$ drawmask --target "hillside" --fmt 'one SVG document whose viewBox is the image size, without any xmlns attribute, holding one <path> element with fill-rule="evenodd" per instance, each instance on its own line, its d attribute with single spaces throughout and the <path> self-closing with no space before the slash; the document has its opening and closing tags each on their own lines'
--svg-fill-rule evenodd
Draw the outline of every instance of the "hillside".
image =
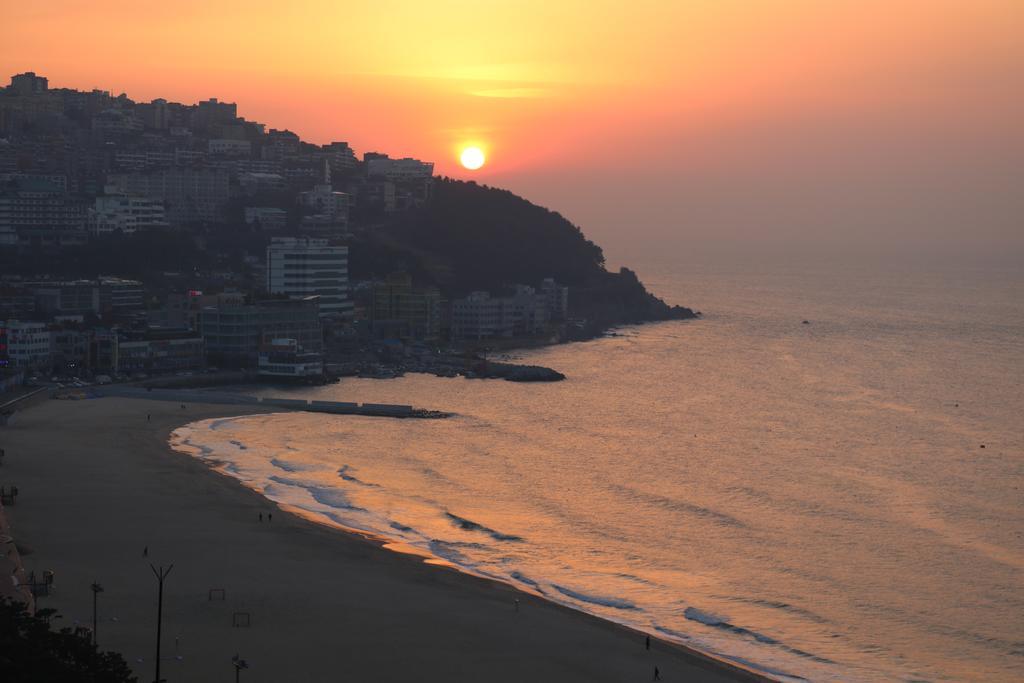
<svg viewBox="0 0 1024 683">
<path fill-rule="evenodd" d="M 696 317 L 690 308 L 669 306 L 647 291 L 634 272 L 624 268 L 617 273 L 606 270 L 603 250 L 560 214 L 534 204 L 510 192 L 469 182 L 440 178 L 435 181 L 433 198 L 423 209 L 405 216 L 398 223 L 371 233 L 352 244 L 351 268 L 356 279 L 379 276 L 398 266 L 411 272 L 419 280 L 437 285 L 447 297 L 458 297 L 476 289 L 498 292 L 517 283 L 538 285 L 546 276 L 571 287 L 570 315 L 588 320 L 591 334 L 617 324 Z"/>
<path fill-rule="evenodd" d="M 690 308 L 671 307 L 648 292 L 632 271 L 608 272 L 601 247 L 586 238 L 582 231 L 558 213 L 536 205 L 508 191 L 446 178 L 437 178 L 432 199 L 422 208 L 401 213 L 373 226 L 355 225 L 350 239 L 349 277 L 355 281 L 382 278 L 398 269 L 410 272 L 417 283 L 438 285 L 447 299 L 459 298 L 474 290 L 486 290 L 498 294 L 517 284 L 539 285 L 547 276 L 570 287 L 570 317 L 588 321 L 578 336 L 592 336 L 618 324 L 696 317 Z M 104 274 L 144 280 L 150 296 L 162 297 L 165 292 L 184 287 L 216 291 L 228 286 L 254 292 L 263 286 L 262 276 L 252 265 L 263 259 L 270 234 L 253 229 L 237 219 L 198 230 L 160 231 L 94 236 L 87 243 L 55 250 L 37 247 L 15 250 L 0 250 L 0 273 L 31 278 L 43 272 L 54 278 L 93 278 Z"/>
</svg>

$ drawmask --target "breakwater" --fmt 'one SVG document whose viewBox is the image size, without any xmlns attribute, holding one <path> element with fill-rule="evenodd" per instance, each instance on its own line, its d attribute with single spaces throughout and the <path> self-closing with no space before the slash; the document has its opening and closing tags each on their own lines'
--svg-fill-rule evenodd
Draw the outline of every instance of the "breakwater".
<svg viewBox="0 0 1024 683">
<path fill-rule="evenodd" d="M 399 418 L 436 418 L 449 417 L 448 413 L 423 409 L 408 405 L 311 400 L 299 398 L 262 397 L 226 392 L 109 386 L 90 387 L 89 394 L 96 397 L 111 396 L 175 402 L 184 404 L 197 403 L 256 406 L 275 409 L 279 408 L 311 412 Z"/>
</svg>

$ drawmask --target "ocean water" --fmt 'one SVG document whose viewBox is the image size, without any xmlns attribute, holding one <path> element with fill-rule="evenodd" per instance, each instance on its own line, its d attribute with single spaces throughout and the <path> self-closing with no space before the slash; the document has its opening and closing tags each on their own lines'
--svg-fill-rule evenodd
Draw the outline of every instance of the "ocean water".
<svg viewBox="0 0 1024 683">
<path fill-rule="evenodd" d="M 1024 670 L 1024 274 L 1015 267 L 891 265 L 826 262 L 694 262 L 639 267 L 648 286 L 667 299 L 705 311 L 703 320 L 627 327 L 604 339 L 515 354 L 522 361 L 555 367 L 569 377 L 559 384 L 521 384 L 412 375 L 392 380 L 351 379 L 298 393 L 310 398 L 411 404 L 458 414 L 447 420 L 400 420 L 293 413 L 204 421 L 176 431 L 175 446 L 208 460 L 267 496 L 330 524 L 371 532 L 481 575 L 490 576 L 588 612 L 739 661 L 782 679 L 865 681 L 1023 680 Z"/>
</svg>

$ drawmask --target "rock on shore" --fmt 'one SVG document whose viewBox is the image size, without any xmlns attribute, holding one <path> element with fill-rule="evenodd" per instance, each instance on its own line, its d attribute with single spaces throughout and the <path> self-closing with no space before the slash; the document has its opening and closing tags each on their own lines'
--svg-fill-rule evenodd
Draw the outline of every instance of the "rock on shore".
<svg viewBox="0 0 1024 683">
<path fill-rule="evenodd" d="M 490 363 L 487 374 L 488 377 L 500 377 L 508 381 L 525 382 L 543 382 L 560 381 L 566 379 L 565 375 L 553 369 L 541 366 L 508 364 L 504 363 Z"/>
</svg>

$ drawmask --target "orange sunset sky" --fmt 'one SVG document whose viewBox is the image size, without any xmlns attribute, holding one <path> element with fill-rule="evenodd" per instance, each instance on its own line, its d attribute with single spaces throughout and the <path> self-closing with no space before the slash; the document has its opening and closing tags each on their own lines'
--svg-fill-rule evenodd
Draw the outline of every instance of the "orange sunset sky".
<svg viewBox="0 0 1024 683">
<path fill-rule="evenodd" d="M 1024 144 L 1024 2 L 1020 0 L 776 0 L 680 0 L 676 2 L 577 0 L 374 2 L 226 0 L 5 2 L 0 23 L 0 79 L 28 69 L 49 77 L 51 87 L 100 88 L 144 101 L 157 97 L 190 103 L 213 96 L 238 103 L 240 116 L 293 130 L 312 142 L 346 140 L 356 149 L 433 160 L 438 172 L 506 187 L 567 215 L 595 238 L 626 250 L 636 243 L 678 245 L 702 241 L 815 240 L 839 244 L 855 235 L 909 243 L 1022 245 Z M 479 144 L 489 155 L 485 168 L 471 173 L 457 165 L 458 150 L 467 143 Z"/>
</svg>

